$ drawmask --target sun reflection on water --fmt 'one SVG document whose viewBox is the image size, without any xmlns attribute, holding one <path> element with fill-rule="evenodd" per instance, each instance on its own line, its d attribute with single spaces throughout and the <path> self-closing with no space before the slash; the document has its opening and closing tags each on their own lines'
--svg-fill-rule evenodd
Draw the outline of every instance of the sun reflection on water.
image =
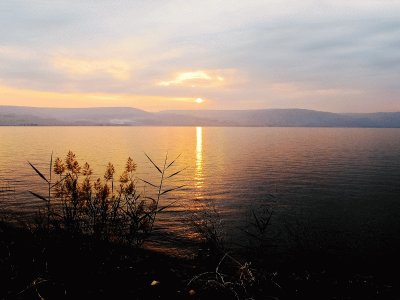
<svg viewBox="0 0 400 300">
<path fill-rule="evenodd" d="M 196 159 L 195 180 L 195 186 L 198 190 L 199 189 L 203 187 L 203 157 L 202 153 L 203 149 L 202 138 L 202 127 L 196 127 Z"/>
</svg>

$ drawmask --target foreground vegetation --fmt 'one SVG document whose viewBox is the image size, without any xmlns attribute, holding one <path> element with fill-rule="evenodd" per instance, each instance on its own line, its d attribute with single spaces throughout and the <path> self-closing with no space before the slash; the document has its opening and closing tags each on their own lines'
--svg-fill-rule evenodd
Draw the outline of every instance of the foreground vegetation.
<svg viewBox="0 0 400 300">
<path fill-rule="evenodd" d="M 167 174 L 170 168 L 176 161 L 168 162 L 166 157 L 163 166 L 159 167 L 147 156 L 149 160 L 160 174 L 160 180 L 158 185 L 142 179 L 140 180 L 155 190 L 155 195 L 138 191 L 136 185 L 138 180 L 135 175 L 136 165 L 130 157 L 127 161 L 124 172 L 120 175 L 119 180 L 115 180 L 115 170 L 112 164 L 108 163 L 103 179 L 92 179 L 93 171 L 87 161 L 82 168 L 74 153 L 69 151 L 64 161 L 58 158 L 53 162 L 50 158 L 50 171 L 47 177 L 32 164 L 30 165 L 47 186 L 48 193 L 46 197 L 30 190 L 32 195 L 44 202 L 46 206 L 45 211 L 41 211 L 36 221 L 36 225 L 40 228 L 47 231 L 54 230 L 63 230 L 73 236 L 85 235 L 99 240 L 116 241 L 136 246 L 141 246 L 152 230 L 158 213 L 168 208 L 171 204 L 164 206 L 160 206 L 160 200 L 162 196 L 181 187 L 164 189 L 165 181 L 177 175 L 180 171 Z"/>
<path fill-rule="evenodd" d="M 199 241 L 191 257 L 173 256 L 155 252 L 146 248 L 146 241 L 152 233 L 158 213 L 169 208 L 173 203 L 161 206 L 160 198 L 179 187 L 164 188 L 165 182 L 181 172 L 170 171 L 176 160 L 169 162 L 166 158 L 161 168 L 148 157 L 155 170 L 161 176 L 158 185 L 135 177 L 136 165 L 132 159 L 128 159 L 123 173 L 117 180 L 113 165 L 109 163 L 103 178 L 94 179 L 92 170 L 86 162 L 82 167 L 73 153 L 69 152 L 64 160 L 58 158 L 50 160 L 49 172 L 47 176 L 33 164 L 30 165 L 47 187 L 47 196 L 35 191 L 30 192 L 45 205 L 37 215 L 36 219 L 24 226 L 12 224 L 11 220 L 0 221 L 0 299 L 77 299 L 86 298 L 139 299 L 349 299 L 400 299 L 399 277 L 391 272 L 397 272 L 400 259 L 395 255 L 385 257 L 370 255 L 361 259 L 350 255 L 341 257 L 329 253 L 328 249 L 297 248 L 293 253 L 277 253 L 271 250 L 274 243 L 269 230 L 273 220 L 271 207 L 265 205 L 253 211 L 247 227 L 243 229 L 248 241 L 247 247 L 233 250 L 225 240 L 223 220 L 217 208 L 211 205 L 188 218 L 187 223 L 198 235 Z M 139 179 L 147 185 L 148 191 L 139 191 L 137 187 Z"/>
</svg>

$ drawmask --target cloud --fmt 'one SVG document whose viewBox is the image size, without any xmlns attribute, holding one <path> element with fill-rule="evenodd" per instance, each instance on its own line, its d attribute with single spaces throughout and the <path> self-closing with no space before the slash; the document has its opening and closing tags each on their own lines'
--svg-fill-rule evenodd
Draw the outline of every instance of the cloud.
<svg viewBox="0 0 400 300">
<path fill-rule="evenodd" d="M 173 75 L 171 80 L 167 80 L 161 81 L 157 83 L 159 86 L 170 87 L 170 86 L 200 88 L 216 88 L 227 87 L 232 84 L 236 81 L 239 81 L 239 76 L 237 70 L 231 69 L 226 69 L 224 70 L 201 70 L 182 72 L 177 72 Z"/>
<path fill-rule="evenodd" d="M 164 81 L 159 82 L 158 85 L 163 86 L 180 86 L 201 87 L 217 87 L 222 86 L 226 84 L 225 74 L 232 73 L 232 71 L 227 71 L 209 70 L 205 71 L 201 70 L 196 70 L 198 71 L 181 72 L 175 75 L 175 76 L 172 80 Z"/>
<path fill-rule="evenodd" d="M 54 67 L 58 69 L 66 72 L 70 75 L 75 76 L 96 76 L 100 74 L 106 74 L 115 80 L 126 81 L 130 79 L 131 72 L 131 68 L 129 64 L 121 60 L 108 59 L 100 60 L 88 60 L 72 58 L 64 57 L 56 57 L 53 62 Z"/>
<path fill-rule="evenodd" d="M 286 98 L 301 99 L 313 98 L 322 97 L 334 97 L 341 98 L 344 96 L 364 95 L 365 93 L 364 91 L 355 89 L 349 89 L 327 88 L 315 88 L 309 86 L 286 82 L 280 83 L 273 83 L 265 87 L 271 94 L 276 95 L 282 95 Z"/>
<path fill-rule="evenodd" d="M 31 52 L 19 47 L 9 46 L 1 46 L 0 44 L 0 58 L 1 56 L 3 60 L 26 60 L 31 59 L 35 56 Z"/>
</svg>

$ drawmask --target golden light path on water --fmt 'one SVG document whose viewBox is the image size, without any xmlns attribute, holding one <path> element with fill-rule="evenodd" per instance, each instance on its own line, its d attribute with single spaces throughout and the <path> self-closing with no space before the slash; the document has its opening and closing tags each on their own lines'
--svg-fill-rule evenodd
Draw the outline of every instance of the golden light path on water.
<svg viewBox="0 0 400 300">
<path fill-rule="evenodd" d="M 202 131 L 202 127 L 196 127 L 196 158 L 195 179 L 195 185 L 196 189 L 201 189 L 203 186 L 203 154 Z M 197 198 L 199 198 L 201 193 L 197 193 Z"/>
</svg>

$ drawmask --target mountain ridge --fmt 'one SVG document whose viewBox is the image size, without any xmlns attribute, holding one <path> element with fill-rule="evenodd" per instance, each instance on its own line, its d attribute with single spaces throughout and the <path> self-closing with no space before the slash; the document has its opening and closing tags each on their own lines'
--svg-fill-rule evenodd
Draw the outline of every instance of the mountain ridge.
<svg viewBox="0 0 400 300">
<path fill-rule="evenodd" d="M 166 110 L 158 112 L 148 112 L 140 109 L 128 107 L 104 107 L 82 108 L 59 108 L 19 106 L 0 106 L 0 126 L 93 126 L 97 125 L 110 126 L 234 126 L 261 127 L 362 127 L 385 128 L 400 128 L 400 112 L 352 113 L 335 113 L 298 108 L 290 109 L 281 109 L 277 108 L 271 109 L 229 110 Z"/>
</svg>

